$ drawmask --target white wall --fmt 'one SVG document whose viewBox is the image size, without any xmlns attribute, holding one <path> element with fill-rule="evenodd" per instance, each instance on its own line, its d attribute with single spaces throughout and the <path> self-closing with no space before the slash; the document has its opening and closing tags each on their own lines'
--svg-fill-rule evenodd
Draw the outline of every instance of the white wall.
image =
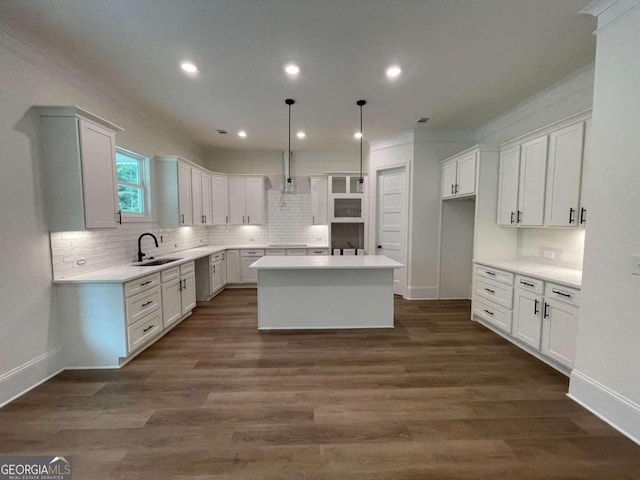
<svg viewBox="0 0 640 480">
<path fill-rule="evenodd" d="M 587 226 L 576 365 L 571 379 L 570 392 L 572 396 L 619 427 L 640 442 L 640 276 L 632 274 L 632 255 L 640 255 L 640 114 L 640 2 L 618 2 L 603 13 L 609 17 L 620 7 L 635 7 L 609 25 L 603 25 L 603 17 L 599 17 L 594 90 L 592 151 L 594 159 L 585 189 L 594 200 L 590 206 Z"/>
<path fill-rule="evenodd" d="M 4 25 L 0 30 L 0 149 L 2 171 L 0 178 L 0 250 L 2 257 L 0 264 L 0 331 L 0 405 L 60 369 L 61 352 L 56 304 L 52 281 L 52 269 L 39 144 L 40 121 L 30 108 L 34 105 L 78 105 L 125 128 L 125 132 L 117 136 L 117 144 L 147 155 L 176 153 L 203 164 L 202 149 L 189 140 L 174 133 L 170 127 L 163 126 L 130 108 L 128 103 L 113 96 L 84 75 L 69 69 L 8 33 Z"/>
</svg>

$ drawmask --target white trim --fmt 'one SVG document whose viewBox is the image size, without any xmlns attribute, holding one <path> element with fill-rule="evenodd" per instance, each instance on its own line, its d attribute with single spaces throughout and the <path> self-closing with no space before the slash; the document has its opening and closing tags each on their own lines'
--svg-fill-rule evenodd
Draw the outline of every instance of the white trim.
<svg viewBox="0 0 640 480">
<path fill-rule="evenodd" d="M 640 445 L 640 406 L 634 402 L 584 374 L 574 369 L 570 377 L 569 397 L 636 443 Z"/>
<path fill-rule="evenodd" d="M 439 296 L 439 291 L 438 286 L 407 286 L 407 292 L 404 298 L 410 300 L 437 300 Z"/>
<path fill-rule="evenodd" d="M 594 0 L 578 13 L 591 15 L 597 18 L 597 30 L 593 33 L 598 35 L 622 18 L 640 7 L 640 0 Z"/>
<path fill-rule="evenodd" d="M 45 382 L 59 373 L 63 370 L 62 346 L 59 346 L 7 372 L 0 376 L 0 408 Z"/>
</svg>

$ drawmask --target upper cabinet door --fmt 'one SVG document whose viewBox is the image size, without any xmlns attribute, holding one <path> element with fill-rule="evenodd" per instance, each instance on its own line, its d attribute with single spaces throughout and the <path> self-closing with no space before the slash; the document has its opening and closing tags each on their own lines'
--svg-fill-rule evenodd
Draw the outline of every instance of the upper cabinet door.
<svg viewBox="0 0 640 480">
<path fill-rule="evenodd" d="M 246 205 L 247 224 L 260 225 L 264 223 L 264 179 L 260 177 L 261 178 L 249 178 L 245 179 Z"/>
<path fill-rule="evenodd" d="M 179 226 L 185 226 L 192 225 L 192 209 L 191 168 L 187 165 L 180 162 L 178 164 L 178 204 Z"/>
<path fill-rule="evenodd" d="M 584 138 L 584 123 L 582 122 L 551 133 L 549 140 L 549 149 L 546 192 L 545 224 L 551 226 L 574 226 L 579 224 L 579 201 Z"/>
<path fill-rule="evenodd" d="M 476 173 L 476 159 L 477 155 L 475 152 L 467 156 L 460 158 L 457 162 L 457 182 L 455 191 L 457 195 L 466 195 L 475 193 Z"/>
<path fill-rule="evenodd" d="M 454 160 L 453 162 L 447 164 L 442 167 L 441 194 L 442 198 L 448 198 L 456 196 L 457 170 L 457 164 Z"/>
<path fill-rule="evenodd" d="M 246 224 L 245 201 L 245 178 L 230 178 L 228 183 L 229 189 L 229 223 L 233 225 L 239 225 Z"/>
<path fill-rule="evenodd" d="M 83 194 L 85 222 L 86 228 L 102 228 L 117 227 L 118 200 L 116 187 L 117 183 L 115 168 L 115 132 L 83 119 L 79 119 L 80 141 L 80 147 L 82 163 Z"/>
<path fill-rule="evenodd" d="M 312 212 L 312 224 L 328 224 L 328 182 L 327 178 L 310 178 L 311 190 Z"/>
<path fill-rule="evenodd" d="M 208 225 L 213 225 L 212 206 L 212 179 L 210 175 L 203 173 L 202 176 L 202 208 L 203 224 Z"/>
<path fill-rule="evenodd" d="M 225 225 L 229 223 L 229 201 L 228 178 L 222 176 L 214 175 L 212 178 L 212 220 L 214 225 Z"/>
<path fill-rule="evenodd" d="M 512 226 L 516 226 L 518 205 L 518 192 L 520 165 L 520 147 L 519 145 L 500 152 L 499 192 L 497 222 L 499 225 Z"/>
<path fill-rule="evenodd" d="M 519 226 L 541 226 L 544 222 L 544 207 L 548 142 L 548 137 L 546 135 L 522 144 L 519 188 L 518 213 Z"/>
<path fill-rule="evenodd" d="M 193 169 L 191 171 L 191 181 L 192 203 L 192 217 L 193 225 L 200 225 L 205 222 L 202 209 L 202 174 L 199 170 Z"/>
</svg>

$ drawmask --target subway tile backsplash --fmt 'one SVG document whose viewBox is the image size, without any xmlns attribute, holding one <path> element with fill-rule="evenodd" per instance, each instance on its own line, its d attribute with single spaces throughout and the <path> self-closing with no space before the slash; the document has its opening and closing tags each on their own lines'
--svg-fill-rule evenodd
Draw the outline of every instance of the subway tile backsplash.
<svg viewBox="0 0 640 480">
<path fill-rule="evenodd" d="M 518 259 L 533 261 L 573 269 L 581 270 L 583 261 L 585 230 L 580 228 L 534 228 L 528 229 L 520 228 L 518 232 Z"/>
</svg>

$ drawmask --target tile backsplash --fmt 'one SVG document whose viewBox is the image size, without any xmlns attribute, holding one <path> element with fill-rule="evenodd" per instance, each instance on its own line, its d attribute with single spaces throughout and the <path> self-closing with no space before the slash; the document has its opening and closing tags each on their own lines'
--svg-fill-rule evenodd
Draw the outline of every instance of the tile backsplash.
<svg viewBox="0 0 640 480">
<path fill-rule="evenodd" d="M 585 230 L 581 228 L 562 229 L 558 228 L 518 229 L 518 259 L 533 261 L 569 268 L 581 270 L 583 262 Z"/>
</svg>

